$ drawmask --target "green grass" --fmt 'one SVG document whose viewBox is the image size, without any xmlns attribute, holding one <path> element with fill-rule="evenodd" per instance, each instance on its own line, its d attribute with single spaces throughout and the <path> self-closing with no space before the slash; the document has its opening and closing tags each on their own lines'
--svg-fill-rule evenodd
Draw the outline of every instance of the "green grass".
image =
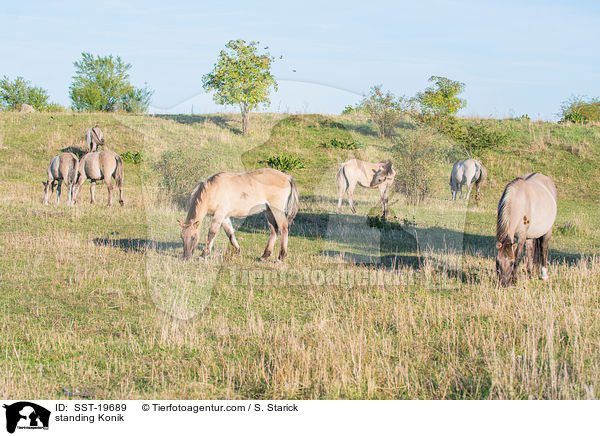
<svg viewBox="0 0 600 436">
<path fill-rule="evenodd" d="M 453 161 L 466 156 L 460 145 L 431 129 L 406 120 L 398 124 L 395 139 L 378 138 L 372 126 L 358 115 L 336 117 L 269 114 L 252 116 L 250 135 L 239 135 L 239 116 L 225 114 L 162 117 L 98 114 L 0 114 L 0 396 L 7 398 L 64 398 L 63 388 L 96 393 L 96 398 L 597 398 L 600 391 L 600 260 L 599 190 L 600 128 L 514 120 L 493 121 L 513 139 L 500 150 L 490 147 L 477 156 L 490 170 L 480 204 L 449 201 L 448 175 Z M 182 262 L 178 220 L 185 217 L 184 203 L 198 180 L 221 170 L 243 171 L 259 167 L 269 155 L 297 155 L 306 167 L 289 171 L 299 183 L 301 209 L 292 227 L 288 259 L 284 265 L 257 262 L 268 237 L 264 216 L 235 222 L 242 255 L 233 255 L 224 234 L 219 233 L 213 254 L 205 261 Z M 551 245 L 552 264 L 548 283 L 521 276 L 517 287 L 497 288 L 494 271 L 495 206 L 507 181 L 534 169 L 555 179 L 559 193 L 559 212 Z M 74 207 L 41 204 L 46 165 L 61 149 L 83 150 L 84 129 L 97 123 L 103 128 L 107 147 L 124 156 L 144 155 L 140 162 L 125 161 L 125 206 L 106 207 L 106 189 L 98 184 L 96 206 L 89 205 L 88 183 L 84 186 L 81 203 Z M 391 220 L 381 222 L 377 190 L 356 189 L 357 216 L 351 216 L 345 199 L 342 215 L 337 215 L 333 178 L 340 163 L 355 156 L 376 162 L 390 157 L 398 169 L 407 164 L 402 150 L 408 144 L 429 144 L 432 153 L 427 163 L 431 186 L 427 198 L 415 204 L 396 191 L 390 199 Z M 326 146 L 333 142 L 362 144 L 356 151 Z M 205 239 L 209 223 L 204 223 L 200 238 Z"/>
</svg>

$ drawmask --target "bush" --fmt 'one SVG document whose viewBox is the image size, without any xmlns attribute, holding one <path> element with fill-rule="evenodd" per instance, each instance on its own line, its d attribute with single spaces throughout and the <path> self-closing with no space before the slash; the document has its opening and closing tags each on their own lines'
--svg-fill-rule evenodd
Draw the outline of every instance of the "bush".
<svg viewBox="0 0 600 436">
<path fill-rule="evenodd" d="M 429 165 L 434 159 L 435 150 L 428 140 L 417 138 L 405 140 L 397 143 L 394 148 L 398 156 L 395 160 L 395 169 L 396 173 L 395 182 L 395 187 L 407 197 L 410 202 L 417 203 L 423 200 L 429 192 L 431 184 L 431 172 Z"/>
<path fill-rule="evenodd" d="M 568 100 L 562 103 L 561 108 L 562 121 L 568 121 L 576 123 L 580 123 L 600 121 L 600 98 L 590 99 L 589 101 L 585 101 L 582 97 L 573 96 Z"/>
<path fill-rule="evenodd" d="M 473 152 L 485 149 L 489 149 L 500 148 L 508 143 L 511 137 L 510 133 L 503 129 L 500 123 L 490 120 L 476 120 L 460 119 L 450 116 L 435 118 L 425 118 L 426 123 L 447 135 L 465 147 L 468 151 Z"/>
<path fill-rule="evenodd" d="M 355 150 L 359 148 L 360 144 L 355 141 L 345 141 L 340 139 L 334 138 L 329 141 L 322 144 L 326 147 L 331 148 L 335 148 L 347 150 Z"/>
<path fill-rule="evenodd" d="M 49 105 L 48 101 L 49 97 L 46 90 L 40 87 L 31 86 L 31 82 L 27 81 L 22 77 L 18 77 L 12 81 L 5 75 L 0 82 L 0 106 L 7 109 L 16 110 L 22 104 L 26 104 L 30 105 L 37 111 L 46 109 Z"/>
<path fill-rule="evenodd" d="M 385 93 L 381 90 L 381 86 L 375 86 L 371 88 L 369 96 L 365 96 L 358 107 L 364 110 L 368 115 L 370 120 L 376 124 L 379 137 L 388 137 L 392 136 L 394 127 L 407 107 L 407 101 L 404 96 L 396 98 L 390 91 Z"/>
<path fill-rule="evenodd" d="M 124 162 L 129 162 L 135 164 L 139 164 L 143 161 L 143 156 L 141 152 L 137 152 L 126 151 L 126 152 L 121 154 L 121 158 L 122 158 Z"/>
<path fill-rule="evenodd" d="M 301 169 L 305 167 L 303 161 L 299 157 L 295 157 L 287 155 L 272 155 L 265 160 L 260 163 L 264 163 L 270 167 L 278 170 L 284 172 L 296 169 Z"/>
</svg>

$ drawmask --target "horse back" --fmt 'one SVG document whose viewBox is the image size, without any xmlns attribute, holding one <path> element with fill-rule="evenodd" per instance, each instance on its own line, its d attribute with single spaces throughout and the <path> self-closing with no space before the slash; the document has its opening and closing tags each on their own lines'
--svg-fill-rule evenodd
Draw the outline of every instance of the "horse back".
<svg viewBox="0 0 600 436">
<path fill-rule="evenodd" d="M 518 225 L 526 231 L 527 238 L 534 239 L 538 238 L 549 232 L 552 228 L 557 214 L 557 192 L 554 184 L 551 179 L 544 175 L 539 173 L 531 173 L 522 177 L 518 184 L 519 194 L 514 196 L 513 207 L 516 213 L 513 214 L 513 219 L 519 220 Z"/>
</svg>

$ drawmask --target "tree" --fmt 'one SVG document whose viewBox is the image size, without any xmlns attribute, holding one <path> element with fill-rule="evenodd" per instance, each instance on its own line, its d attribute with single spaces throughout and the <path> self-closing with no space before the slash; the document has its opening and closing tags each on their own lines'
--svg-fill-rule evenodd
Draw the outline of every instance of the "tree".
<svg viewBox="0 0 600 436">
<path fill-rule="evenodd" d="M 207 92 L 214 91 L 213 99 L 217 104 L 226 105 L 239 105 L 242 117 L 242 134 L 248 133 L 249 113 L 257 108 L 262 104 L 266 106 L 270 103 L 269 96 L 272 87 L 277 91 L 277 83 L 271 72 L 271 68 L 274 58 L 267 52 L 263 54 L 258 53 L 258 42 L 251 41 L 247 43 L 242 39 L 228 41 L 225 49 L 220 52 L 218 61 L 211 72 L 202 77 L 203 87 Z"/>
<path fill-rule="evenodd" d="M 465 84 L 458 81 L 454 81 L 444 77 L 436 76 L 431 76 L 428 81 L 435 84 L 427 88 L 422 92 L 418 92 L 414 100 L 419 104 L 423 115 L 431 116 L 437 118 L 442 116 L 455 115 L 458 111 L 466 106 L 466 100 L 457 97 L 465 89 Z"/>
<path fill-rule="evenodd" d="M 393 133 L 393 128 L 395 124 L 399 119 L 406 107 L 407 102 L 404 96 L 396 98 L 390 91 L 384 93 L 380 85 L 371 87 L 370 95 L 364 97 L 358 106 L 366 111 L 369 116 L 370 120 L 376 124 L 378 132 L 378 136 L 383 137 L 390 137 Z"/>
<path fill-rule="evenodd" d="M 0 80 L 0 106 L 12 110 L 17 109 L 20 104 L 28 104 L 38 111 L 47 109 L 49 105 L 49 97 L 47 91 L 40 87 L 36 87 L 32 86 L 30 81 L 26 81 L 23 77 L 19 76 L 12 81 L 7 76 L 3 76 L 2 80 Z"/>
<path fill-rule="evenodd" d="M 131 64 L 123 62 L 119 56 L 115 57 L 111 55 L 102 57 L 93 55 L 89 53 L 82 53 L 81 60 L 74 62 L 76 73 L 71 84 L 69 93 L 74 109 L 80 111 L 104 111 L 108 112 L 120 109 L 129 112 L 145 112 L 149 105 L 153 92 L 146 83 L 144 88 L 135 88 L 129 81 L 129 72 Z"/>
</svg>

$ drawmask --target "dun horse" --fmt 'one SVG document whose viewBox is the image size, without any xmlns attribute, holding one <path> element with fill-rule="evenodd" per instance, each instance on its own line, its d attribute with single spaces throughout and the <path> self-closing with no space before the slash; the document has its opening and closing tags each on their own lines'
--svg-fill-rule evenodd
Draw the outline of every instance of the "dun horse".
<svg viewBox="0 0 600 436">
<path fill-rule="evenodd" d="M 348 191 L 348 200 L 352 213 L 356 213 L 353 201 L 353 193 L 357 184 L 366 188 L 378 188 L 380 192 L 380 196 L 384 217 L 388 217 L 388 202 L 389 188 L 393 183 L 396 173 L 392 167 L 392 162 L 388 160 L 377 163 L 369 163 L 355 158 L 344 163 L 340 166 L 335 179 L 338 191 L 338 213 L 341 213 L 343 195 Z"/>
<path fill-rule="evenodd" d="M 48 205 L 50 189 L 52 193 L 56 184 L 57 184 L 57 203 L 59 205 L 62 185 L 64 183 L 68 190 L 68 199 L 67 204 L 71 204 L 73 199 L 74 188 L 77 178 L 79 162 L 76 156 L 72 153 L 62 153 L 53 158 L 50 163 L 47 170 L 47 182 L 42 182 L 45 187 L 44 198 L 44 204 Z"/>
<path fill-rule="evenodd" d="M 212 215 L 207 241 L 201 256 L 206 257 L 211 251 L 215 237 L 221 225 L 235 249 L 238 253 L 240 248 L 235 236 L 230 217 L 245 217 L 265 211 L 270 231 L 270 235 L 261 260 L 266 260 L 273 252 L 278 230 L 281 235 L 281 246 L 278 261 L 282 261 L 286 257 L 288 241 L 288 229 L 298 210 L 298 191 L 296 183 L 292 177 L 274 169 L 265 168 L 242 173 L 221 172 L 213 175 L 207 179 L 201 180 L 191 195 L 190 206 L 185 222 L 180 222 L 182 229 L 181 233 L 185 259 L 191 258 L 199 240 L 199 230 L 205 215 Z"/>
<path fill-rule="evenodd" d="M 98 125 L 97 125 L 92 128 L 89 128 L 86 133 L 86 143 L 88 146 L 90 152 L 97 151 L 99 145 L 104 145 L 104 139 L 103 134 L 101 130 Z"/>
<path fill-rule="evenodd" d="M 475 183 L 476 191 L 476 199 L 478 199 L 480 195 L 480 189 L 487 176 L 487 170 L 480 162 L 474 159 L 468 159 L 466 160 L 456 162 L 453 167 L 450 178 L 450 184 L 452 196 L 452 200 L 456 200 L 457 194 L 460 193 L 460 197 L 462 200 L 462 186 L 466 184 L 467 190 L 466 199 L 468 202 L 472 188 L 472 183 Z"/>
<path fill-rule="evenodd" d="M 90 152 L 83 156 L 79 164 L 77 183 L 75 189 L 75 202 L 77 202 L 81 188 L 86 179 L 90 179 L 91 183 L 91 203 L 95 203 L 95 185 L 98 180 L 103 180 L 107 187 L 108 193 L 108 206 L 112 205 L 112 193 L 113 187 L 112 178 L 114 178 L 115 184 L 119 191 L 119 203 L 123 206 L 123 179 L 124 175 L 122 158 L 114 152 L 109 150 L 105 150 L 98 152 Z"/>
<path fill-rule="evenodd" d="M 531 275 L 533 263 L 541 265 L 541 279 L 547 280 L 547 263 L 549 244 L 557 211 L 557 191 L 553 182 L 547 176 L 537 173 L 531 173 L 515 179 L 507 185 L 498 204 L 497 227 L 496 237 L 498 253 L 496 259 L 496 267 L 499 280 L 504 287 L 515 281 L 519 263 L 523 254 L 523 249 L 526 243 L 527 271 Z"/>
</svg>

